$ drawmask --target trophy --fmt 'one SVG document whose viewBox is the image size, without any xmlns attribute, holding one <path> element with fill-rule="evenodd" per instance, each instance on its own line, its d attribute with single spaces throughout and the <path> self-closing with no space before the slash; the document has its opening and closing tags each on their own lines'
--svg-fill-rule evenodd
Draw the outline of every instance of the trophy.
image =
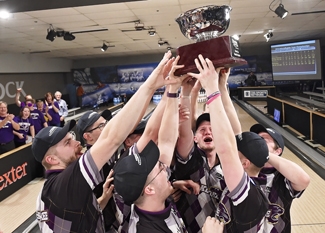
<svg viewBox="0 0 325 233">
<path fill-rule="evenodd" d="M 218 37 L 227 31 L 230 21 L 230 15 L 231 7 L 225 5 L 221 6 L 209 5 L 187 11 L 179 16 L 176 20 L 184 36 L 193 41 L 197 41 L 195 43 L 179 47 L 176 54 L 180 55 L 180 59 L 178 63 L 184 65 L 184 68 L 176 70 L 175 75 L 181 75 L 190 72 L 197 72 L 197 69 L 194 60 L 200 54 L 205 58 L 209 58 L 213 63 L 215 67 L 232 67 L 247 64 L 247 61 L 242 58 L 240 54 L 239 41 L 230 36 L 226 36 Z"/>
</svg>

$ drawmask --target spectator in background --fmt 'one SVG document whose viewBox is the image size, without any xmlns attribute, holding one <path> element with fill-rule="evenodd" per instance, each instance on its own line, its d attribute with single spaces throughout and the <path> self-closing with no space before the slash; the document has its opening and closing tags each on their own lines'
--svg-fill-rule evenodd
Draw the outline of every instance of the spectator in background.
<svg viewBox="0 0 325 233">
<path fill-rule="evenodd" d="M 77 95 L 79 107 L 82 107 L 82 96 L 85 94 L 82 84 L 79 84 L 77 88 L 76 95 Z"/>
<path fill-rule="evenodd" d="M 42 112 L 37 108 L 36 110 L 34 107 L 34 98 L 31 102 L 31 100 L 27 100 L 26 103 L 30 111 L 31 118 L 33 121 L 35 133 L 35 135 L 43 128 L 48 126 L 44 116 Z M 43 109 L 43 102 L 41 101 L 42 102 L 42 106 L 39 108 Z"/>
<path fill-rule="evenodd" d="M 45 120 L 47 123 L 50 120 L 52 120 L 52 118 L 48 113 L 48 106 L 45 106 L 43 101 L 42 100 L 38 100 L 36 104 L 37 105 L 37 109 L 41 112 L 43 113 Z"/>
<path fill-rule="evenodd" d="M 19 88 L 16 91 L 15 102 L 18 107 L 22 107 L 21 108 L 26 106 L 26 103 L 24 103 L 28 100 L 32 100 L 33 99 L 31 95 L 26 95 L 25 98 L 25 102 L 22 102 L 19 100 L 21 91 L 23 89 Z M 35 108 L 37 107 L 35 106 L 34 106 Z"/>
<path fill-rule="evenodd" d="M 13 131 L 14 129 L 19 130 L 19 126 L 14 120 L 13 122 L 14 116 L 14 115 L 8 113 L 7 104 L 6 102 L 0 101 L 0 154 L 2 154 L 11 150 L 15 148 Z"/>
<path fill-rule="evenodd" d="M 13 133 L 15 135 L 14 140 L 16 148 L 26 144 L 27 143 L 31 142 L 34 138 L 35 137 L 35 133 L 33 121 L 30 117 L 30 111 L 29 107 L 26 106 L 22 108 L 20 112 L 20 116 L 15 116 L 14 121 L 18 123 L 19 127 L 19 130 L 14 130 Z"/>
<path fill-rule="evenodd" d="M 257 79 L 256 75 L 252 72 L 250 72 L 250 73 L 245 81 L 245 84 L 248 86 L 256 86 Z"/>
<path fill-rule="evenodd" d="M 57 102 L 54 102 L 54 100 L 53 96 L 51 92 L 47 92 L 45 96 L 45 103 L 47 108 L 48 106 L 48 114 L 46 115 L 50 115 L 49 120 L 48 122 L 49 126 L 60 126 L 60 119 L 59 110 L 59 106 Z M 51 118 L 53 119 L 50 119 Z"/>
<path fill-rule="evenodd" d="M 55 101 L 58 103 L 59 107 L 60 122 L 60 126 L 63 127 L 64 125 L 64 121 L 65 117 L 69 116 L 68 115 L 68 108 L 65 100 L 61 99 L 62 95 L 62 93 L 58 91 L 56 91 L 55 94 Z"/>
</svg>

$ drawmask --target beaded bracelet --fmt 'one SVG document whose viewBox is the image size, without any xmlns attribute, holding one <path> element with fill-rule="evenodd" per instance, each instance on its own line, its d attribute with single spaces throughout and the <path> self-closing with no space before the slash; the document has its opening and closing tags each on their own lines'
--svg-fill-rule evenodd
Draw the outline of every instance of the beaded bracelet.
<svg viewBox="0 0 325 233">
<path fill-rule="evenodd" d="M 206 104 L 209 105 L 212 101 L 216 99 L 220 96 L 221 96 L 221 93 L 220 92 L 218 93 L 207 100 Z"/>
</svg>

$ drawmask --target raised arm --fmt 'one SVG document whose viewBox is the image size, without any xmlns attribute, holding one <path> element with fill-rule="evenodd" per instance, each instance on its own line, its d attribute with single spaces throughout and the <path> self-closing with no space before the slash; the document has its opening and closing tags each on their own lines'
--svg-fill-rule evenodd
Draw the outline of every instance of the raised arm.
<svg viewBox="0 0 325 233">
<path fill-rule="evenodd" d="M 227 69 L 221 69 L 219 73 L 219 88 L 221 95 L 222 102 L 227 115 L 233 130 L 235 136 L 242 133 L 241 125 L 237 114 L 228 92 L 227 85 L 228 78 L 230 73 L 230 68 L 225 68 Z"/>
<path fill-rule="evenodd" d="M 201 89 L 201 84 L 198 79 L 196 81 L 191 91 L 191 119 L 192 129 L 195 129 L 196 121 L 196 120 L 201 113 L 198 114 L 197 112 L 197 108 L 198 104 L 197 105 L 199 92 Z"/>
<path fill-rule="evenodd" d="M 199 54 L 199 60 L 195 58 L 195 63 L 200 73 L 198 74 L 190 73 L 188 74 L 199 79 L 208 96 L 216 94 L 207 101 L 209 105 L 211 124 L 212 131 L 217 153 L 222 166 L 225 180 L 227 186 L 230 192 L 234 190 L 239 183 L 242 178 L 244 171 L 238 155 L 236 143 L 232 128 L 224 109 L 221 98 L 215 93 L 219 91 L 219 87 L 218 82 L 219 76 L 215 69 L 213 63 L 209 59 L 205 59 Z"/>
<path fill-rule="evenodd" d="M 269 160 L 268 162 L 277 170 L 287 179 L 290 181 L 292 188 L 296 191 L 301 191 L 305 189 L 306 189 L 310 182 L 310 178 L 309 176 L 300 166 L 293 162 L 289 160 L 275 154 L 271 153 L 269 153 Z"/>
<path fill-rule="evenodd" d="M 182 80 L 187 77 L 187 75 L 180 77 L 174 76 L 175 70 L 184 66 L 182 65 L 176 65 L 180 57 L 178 56 L 173 63 L 173 67 L 169 75 L 168 79 L 175 82 L 173 84 L 169 85 L 168 90 L 167 102 L 164 113 L 162 119 L 158 137 L 158 145 L 160 152 L 160 161 L 170 166 L 173 156 L 176 142 L 178 135 L 179 116 L 178 113 L 178 90 L 181 86 Z"/>
<path fill-rule="evenodd" d="M 137 143 L 137 147 L 139 151 L 142 151 L 148 143 L 151 140 L 157 143 L 159 130 L 161 123 L 162 118 L 165 108 L 167 100 L 167 98 L 166 93 L 167 93 L 169 89 L 167 87 L 163 96 L 148 121 L 145 128 L 144 132 L 140 138 Z M 167 77 L 172 67 L 173 63 L 175 59 L 171 58 L 167 63 L 164 72 L 163 77 Z"/>
<path fill-rule="evenodd" d="M 147 107 L 155 90 L 164 85 L 167 84 L 163 76 L 163 72 L 165 65 L 168 61 L 171 56 L 171 52 L 170 51 L 165 54 L 163 58 L 156 68 L 142 85 L 139 89 L 122 109 L 119 114 L 112 118 L 104 128 L 99 138 L 90 150 L 95 163 L 99 169 L 107 162 L 117 149 L 122 143 L 131 131 L 140 120 L 142 118 Z"/>
<path fill-rule="evenodd" d="M 188 159 L 187 158 L 193 146 L 193 137 L 192 124 L 192 120 L 191 118 L 193 110 L 191 107 L 191 101 L 190 96 L 192 88 L 196 81 L 195 79 L 189 79 L 188 81 L 183 83 L 182 86 L 182 90 L 181 94 L 180 105 L 184 107 L 184 106 L 188 108 L 190 112 L 190 116 L 188 120 L 186 120 L 179 124 L 179 135 L 176 146 L 177 153 L 184 159 Z"/>
<path fill-rule="evenodd" d="M 19 107 L 21 107 L 21 101 L 19 100 L 20 98 L 21 88 L 19 88 L 16 90 L 15 101 L 16 105 Z"/>
</svg>

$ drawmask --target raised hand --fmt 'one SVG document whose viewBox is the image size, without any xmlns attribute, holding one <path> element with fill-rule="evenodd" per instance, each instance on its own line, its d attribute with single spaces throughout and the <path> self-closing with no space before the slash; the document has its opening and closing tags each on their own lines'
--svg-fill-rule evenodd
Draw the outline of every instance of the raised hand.
<svg viewBox="0 0 325 233">
<path fill-rule="evenodd" d="M 183 96 L 189 96 L 194 86 L 198 80 L 194 78 L 191 77 L 191 78 L 184 80 L 182 84 L 182 92 Z"/>
<path fill-rule="evenodd" d="M 179 123 L 181 123 L 189 119 L 190 115 L 190 111 L 188 107 L 186 106 L 179 105 Z"/>
<path fill-rule="evenodd" d="M 174 59 L 175 58 L 171 58 L 172 55 L 170 51 L 169 51 L 165 53 L 163 58 L 158 65 L 153 71 L 150 75 L 145 83 L 151 88 L 155 90 L 165 85 L 165 79 L 167 76 L 172 66 Z"/>
<path fill-rule="evenodd" d="M 20 88 L 19 87 L 16 91 L 16 93 L 20 93 L 22 89 Z"/>
<path fill-rule="evenodd" d="M 198 79 L 200 82 L 203 88 L 207 90 L 211 89 L 213 91 L 212 92 L 218 89 L 218 82 L 219 76 L 212 62 L 212 61 L 207 58 L 204 59 L 202 55 L 199 55 L 197 60 L 196 58 L 195 61 L 196 66 L 200 73 L 199 74 L 191 73 L 187 73 L 191 76 Z"/>
<path fill-rule="evenodd" d="M 218 69 L 217 70 L 218 74 L 219 73 L 219 87 L 225 87 L 227 86 L 227 82 L 229 77 L 230 72 L 230 68 L 223 68 L 219 71 L 218 73 Z"/>
<path fill-rule="evenodd" d="M 167 84 L 171 86 L 168 88 L 172 91 L 178 90 L 181 86 L 184 81 L 189 79 L 190 78 L 189 75 L 175 76 L 174 73 L 176 70 L 184 67 L 184 65 L 179 65 L 177 64 L 180 58 L 180 56 L 177 56 L 175 60 L 173 61 L 171 70 L 170 70 L 169 74 L 166 79 Z"/>
</svg>

